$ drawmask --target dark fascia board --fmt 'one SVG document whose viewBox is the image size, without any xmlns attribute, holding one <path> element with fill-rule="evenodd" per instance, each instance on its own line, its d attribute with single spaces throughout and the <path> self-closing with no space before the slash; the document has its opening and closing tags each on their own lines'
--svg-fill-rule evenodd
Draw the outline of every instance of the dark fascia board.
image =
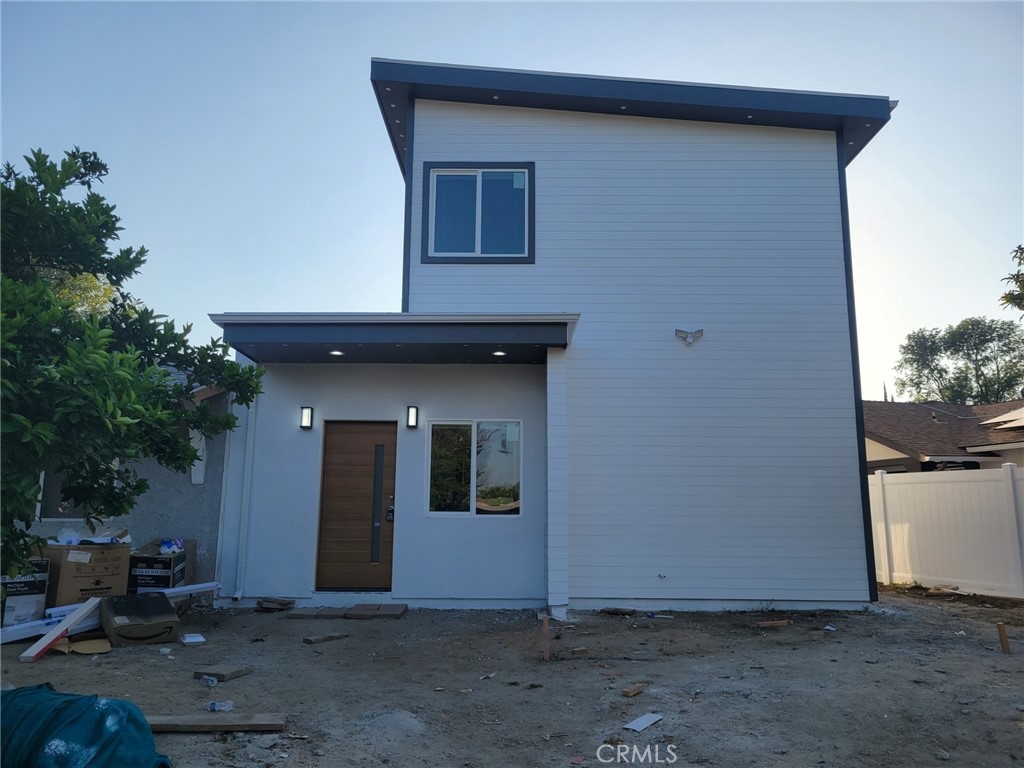
<svg viewBox="0 0 1024 768">
<path fill-rule="evenodd" d="M 409 105 L 418 99 L 728 123 L 826 130 L 844 134 L 847 165 L 888 121 L 895 104 L 888 97 L 688 83 L 426 63 L 374 58 L 371 62 L 371 81 L 403 175 L 406 168 L 407 129 Z"/>
<path fill-rule="evenodd" d="M 337 315 L 236 313 L 210 316 L 223 330 L 224 341 L 239 352 L 258 363 L 505 363 L 542 363 L 548 348 L 567 348 L 579 315 L 466 316 L 364 315 Z M 332 356 L 331 350 L 342 351 L 344 355 Z"/>
</svg>

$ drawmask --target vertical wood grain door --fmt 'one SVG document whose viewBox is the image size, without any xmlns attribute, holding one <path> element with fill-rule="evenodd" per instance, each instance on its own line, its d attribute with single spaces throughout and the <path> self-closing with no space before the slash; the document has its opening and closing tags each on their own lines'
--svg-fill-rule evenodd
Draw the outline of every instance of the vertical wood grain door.
<svg viewBox="0 0 1024 768">
<path fill-rule="evenodd" d="M 397 422 L 325 422 L 325 430 L 317 568 L 317 590 L 391 590 L 392 576 L 393 516 Z"/>
</svg>

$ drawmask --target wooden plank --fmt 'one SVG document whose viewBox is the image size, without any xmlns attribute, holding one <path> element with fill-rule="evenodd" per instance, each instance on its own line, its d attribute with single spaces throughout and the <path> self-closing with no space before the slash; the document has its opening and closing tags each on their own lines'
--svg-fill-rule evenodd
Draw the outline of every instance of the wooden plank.
<svg viewBox="0 0 1024 768">
<path fill-rule="evenodd" d="M 632 698 L 643 692 L 647 687 L 647 683 L 638 683 L 622 689 L 622 696 L 628 698 Z"/>
<path fill-rule="evenodd" d="M 358 604 L 345 611 L 344 618 L 349 619 L 372 619 L 376 617 L 379 606 L 378 604 Z"/>
<path fill-rule="evenodd" d="M 60 624 L 67 615 L 59 615 L 43 619 L 10 626 L 0 629 L 0 644 L 25 640 L 43 635 L 50 629 Z M 99 628 L 101 623 L 98 614 L 84 619 L 69 630 L 67 634 L 71 635 Z"/>
<path fill-rule="evenodd" d="M 283 713 L 271 713 L 243 714 L 231 712 L 212 712 L 201 714 L 155 715 L 146 715 L 152 732 L 224 732 L 247 731 L 283 731 L 287 715 Z"/>
<path fill-rule="evenodd" d="M 199 679 L 204 676 L 214 677 L 219 682 L 223 682 L 249 674 L 254 670 L 250 667 L 243 667 L 224 664 L 203 667 L 194 671 L 193 675 L 194 679 Z"/>
<path fill-rule="evenodd" d="M 337 633 L 332 634 L 313 636 L 303 638 L 303 643 L 308 644 L 316 644 L 347 638 L 348 634 Z"/>
<path fill-rule="evenodd" d="M 778 620 L 762 621 L 757 623 L 757 627 L 762 628 L 779 627 L 792 625 L 794 620 L 786 619 L 784 620 Z"/>
<path fill-rule="evenodd" d="M 97 610 L 100 604 L 100 598 L 94 597 L 89 599 L 19 656 L 19 661 L 25 663 L 35 662 L 63 637 L 67 635 L 70 629 Z"/>
</svg>

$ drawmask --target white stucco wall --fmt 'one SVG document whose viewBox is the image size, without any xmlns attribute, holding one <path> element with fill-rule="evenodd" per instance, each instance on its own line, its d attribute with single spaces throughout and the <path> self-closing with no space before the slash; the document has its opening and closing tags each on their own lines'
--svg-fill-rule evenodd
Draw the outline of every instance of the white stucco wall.
<svg viewBox="0 0 1024 768">
<path fill-rule="evenodd" d="M 393 582 L 390 598 L 416 605 L 540 605 L 546 602 L 545 368 L 541 365 L 424 366 L 420 365 L 270 365 L 255 410 L 233 435 L 227 471 L 229 490 L 225 498 L 221 577 L 224 597 L 237 593 L 243 598 L 279 596 L 311 600 L 314 605 L 347 605 L 353 602 L 349 593 L 315 592 L 315 559 L 317 547 L 324 420 L 398 421 Z M 521 419 L 523 448 L 522 513 L 518 516 L 427 517 L 427 446 L 430 420 Z M 406 405 L 419 405 L 421 427 L 412 431 L 404 425 Z M 299 407 L 314 407 L 314 430 L 298 429 Z M 238 551 L 244 551 L 245 568 L 241 589 L 237 580 Z M 252 450 L 249 471 L 245 467 L 246 450 Z M 246 494 L 246 476 L 252 485 Z"/>
</svg>

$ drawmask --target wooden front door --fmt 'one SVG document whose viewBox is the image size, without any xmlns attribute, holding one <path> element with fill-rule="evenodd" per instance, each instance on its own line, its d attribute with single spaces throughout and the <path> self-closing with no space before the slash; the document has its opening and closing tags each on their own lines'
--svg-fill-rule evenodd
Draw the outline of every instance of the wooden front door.
<svg viewBox="0 0 1024 768">
<path fill-rule="evenodd" d="M 325 431 L 317 569 L 317 590 L 391 590 L 397 422 L 325 422 Z"/>
</svg>

